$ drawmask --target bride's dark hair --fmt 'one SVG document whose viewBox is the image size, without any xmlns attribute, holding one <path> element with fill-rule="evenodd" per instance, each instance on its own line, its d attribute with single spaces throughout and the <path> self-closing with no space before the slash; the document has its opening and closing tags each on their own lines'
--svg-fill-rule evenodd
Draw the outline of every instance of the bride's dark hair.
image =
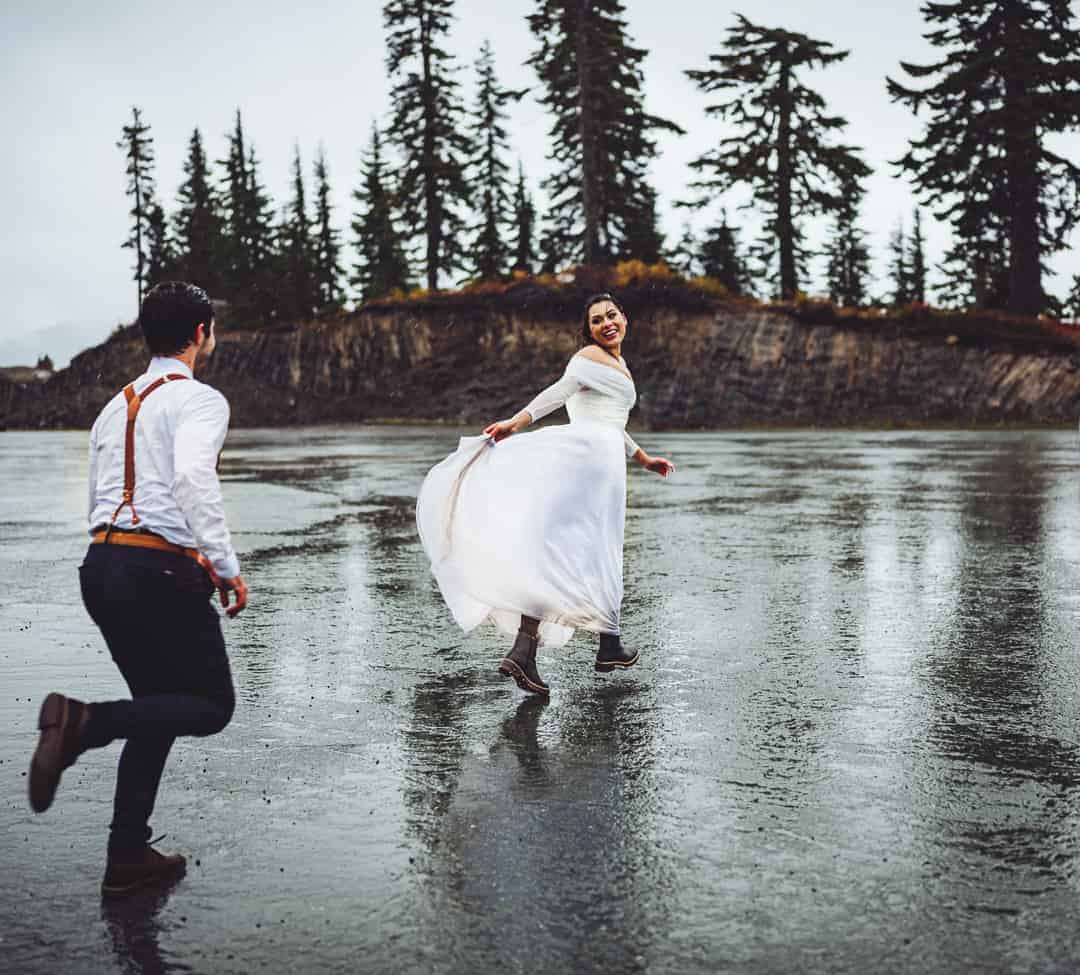
<svg viewBox="0 0 1080 975">
<path fill-rule="evenodd" d="M 581 336 L 583 345 L 596 344 L 591 331 L 589 321 L 589 313 L 592 306 L 598 303 L 607 301 L 615 305 L 628 321 L 628 314 L 621 302 L 610 293 L 597 293 L 587 299 L 583 310 L 582 331 Z"/>
</svg>

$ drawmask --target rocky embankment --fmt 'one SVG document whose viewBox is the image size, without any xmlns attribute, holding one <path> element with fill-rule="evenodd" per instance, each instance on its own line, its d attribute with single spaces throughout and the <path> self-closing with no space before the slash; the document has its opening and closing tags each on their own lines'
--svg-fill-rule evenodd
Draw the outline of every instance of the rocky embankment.
<svg viewBox="0 0 1080 975">
<path fill-rule="evenodd" d="M 983 328 L 974 320 L 954 331 L 909 320 L 855 318 L 816 322 L 804 312 L 732 302 L 671 300 L 627 294 L 632 321 L 625 352 L 636 378 L 640 399 L 632 422 L 650 428 L 779 425 L 1071 423 L 1080 415 L 1080 347 L 1072 338 L 1032 328 L 1030 334 Z M 387 420 L 476 423 L 511 414 L 558 375 L 578 344 L 577 294 L 555 302 L 525 293 L 492 297 L 459 295 L 367 309 L 333 320 L 244 331 L 221 330 L 217 352 L 201 376 L 229 396 L 236 426 Z M 147 356 L 137 329 L 129 328 L 76 357 L 69 366 L 44 383 L 20 383 L 0 378 L 0 425 L 10 428 L 87 427 L 106 399 L 142 370 Z"/>
</svg>

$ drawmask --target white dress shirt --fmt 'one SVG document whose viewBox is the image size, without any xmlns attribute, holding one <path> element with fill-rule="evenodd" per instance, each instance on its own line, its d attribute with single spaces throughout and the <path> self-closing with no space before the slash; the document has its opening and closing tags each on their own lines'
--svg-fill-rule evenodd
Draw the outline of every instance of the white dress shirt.
<svg viewBox="0 0 1080 975">
<path fill-rule="evenodd" d="M 199 549 L 223 579 L 240 575 L 239 564 L 231 543 L 216 466 L 227 431 L 230 416 L 228 403 L 220 392 L 192 378 L 192 371 L 177 358 L 154 356 L 144 374 L 134 381 L 135 392 L 140 393 L 156 378 L 170 373 L 186 375 L 187 380 L 164 383 L 142 403 L 135 423 L 135 480 L 134 503 L 140 522 L 135 526 L 130 505 L 121 510 L 114 526 L 119 529 L 144 529 L 180 546 Z M 89 456 L 89 531 L 108 525 L 123 496 L 127 406 L 122 390 L 104 407 L 91 429 Z"/>
</svg>

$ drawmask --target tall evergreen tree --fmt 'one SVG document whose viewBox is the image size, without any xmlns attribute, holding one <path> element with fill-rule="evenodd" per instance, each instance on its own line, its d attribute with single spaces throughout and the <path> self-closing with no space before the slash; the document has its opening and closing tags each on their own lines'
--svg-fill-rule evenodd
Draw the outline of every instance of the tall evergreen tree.
<svg viewBox="0 0 1080 975">
<path fill-rule="evenodd" d="M 402 162 L 398 193 L 407 235 L 423 240 L 423 257 L 428 289 L 438 288 L 439 275 L 463 266 L 465 212 L 471 202 L 466 167 L 473 150 L 467 131 L 452 57 L 442 45 L 452 18 L 453 0 L 388 0 L 383 7 L 384 24 L 388 31 L 387 68 L 392 80 L 393 117 L 388 136 L 400 151 Z"/>
<path fill-rule="evenodd" d="M 394 193 L 384 168 L 380 137 L 377 127 L 373 124 L 370 144 L 362 164 L 362 179 L 360 187 L 352 194 L 359 207 L 351 225 L 360 259 L 349 282 L 358 289 L 361 302 L 365 302 L 389 295 L 396 291 L 406 291 L 411 287 L 409 267 L 395 224 L 394 213 Z"/>
<path fill-rule="evenodd" d="M 853 147 L 829 142 L 829 138 L 846 127 L 846 119 L 826 114 L 825 99 L 802 83 L 799 70 L 824 67 L 845 59 L 849 53 L 799 33 L 755 25 L 739 14 L 719 53 L 709 57 L 713 67 L 685 72 L 703 92 L 730 92 L 728 100 L 708 106 L 705 112 L 728 123 L 736 130 L 720 141 L 718 147 L 690 164 L 694 170 L 707 176 L 690 185 L 713 196 L 738 184 L 750 185 L 756 202 L 768 213 L 767 231 L 773 242 L 763 241 L 760 251 L 765 261 L 776 260 L 775 275 L 780 297 L 790 299 L 799 291 L 801 236 L 797 221 L 810 216 L 842 213 L 847 204 L 841 188 L 856 185 L 872 171 L 859 159 Z"/>
<path fill-rule="evenodd" d="M 670 266 L 685 278 L 692 278 L 698 276 L 699 272 L 698 267 L 700 243 L 695 235 L 692 224 L 688 221 L 684 223 L 681 236 L 668 256 L 668 262 Z"/>
<path fill-rule="evenodd" d="M 922 304 L 926 302 L 927 272 L 925 250 L 925 243 L 922 227 L 921 211 L 916 207 L 913 213 L 912 231 L 909 239 L 907 255 L 908 289 L 910 301 Z"/>
<path fill-rule="evenodd" d="M 942 277 L 938 291 L 941 302 L 949 307 L 987 309 L 1005 309 L 1009 307 L 1009 250 L 1007 228 L 999 213 L 989 209 L 973 208 L 954 222 L 955 232 L 952 243 L 939 267 Z"/>
<path fill-rule="evenodd" d="M 146 231 L 147 256 L 146 261 L 146 277 L 145 281 L 147 288 L 174 276 L 178 268 L 175 250 L 169 232 L 168 223 L 162 206 L 154 200 L 150 205 Z"/>
<path fill-rule="evenodd" d="M 505 160 L 509 142 L 505 124 L 508 117 L 506 106 L 522 97 L 526 91 L 505 89 L 499 85 L 495 74 L 494 55 L 490 42 L 485 40 L 476 64 L 478 84 L 477 99 L 471 118 L 470 136 L 477 153 L 470 173 L 479 216 L 468 264 L 470 272 L 480 278 L 499 278 L 506 272 L 511 257 L 507 240 L 512 225 L 510 170 Z"/>
<path fill-rule="evenodd" d="M 911 271 L 909 260 L 908 242 L 902 219 L 898 221 L 889 238 L 889 256 L 888 275 L 891 288 L 891 305 L 901 307 L 912 301 L 911 288 Z"/>
<path fill-rule="evenodd" d="M 275 318 L 277 295 L 277 276 L 274 264 L 275 246 L 272 203 L 259 178 L 257 158 L 253 146 L 245 140 L 241 115 L 237 110 L 234 128 L 229 137 L 228 156 L 222 164 L 225 169 L 225 246 L 227 258 L 227 295 L 232 307 L 232 317 L 240 323 L 264 323 Z"/>
<path fill-rule="evenodd" d="M 178 190 L 180 206 L 174 218 L 177 272 L 180 276 L 201 286 L 212 296 L 224 297 L 227 254 L 221 204 L 212 184 L 200 131 L 196 127 L 189 142 L 188 155 L 183 167 L 186 178 Z"/>
<path fill-rule="evenodd" d="M 623 0 L 539 0 L 537 11 L 529 16 L 530 27 L 540 46 L 529 60 L 546 89 L 539 101 L 553 114 L 551 159 L 556 168 L 543 184 L 550 202 L 542 248 L 547 268 L 571 262 L 599 264 L 621 257 L 649 258 L 658 249 L 655 219 L 655 194 L 648 182 L 648 164 L 657 154 L 653 131 L 683 132 L 675 123 L 644 112 L 642 63 L 647 52 L 628 43 Z"/>
<path fill-rule="evenodd" d="M 278 313 L 278 281 L 276 277 L 275 260 L 278 244 L 274 227 L 274 209 L 272 200 L 261 181 L 259 174 L 259 165 L 254 146 L 249 143 L 246 167 L 247 187 L 245 198 L 248 256 L 251 263 L 251 305 L 254 313 L 261 322 L 271 321 Z"/>
<path fill-rule="evenodd" d="M 513 270 L 532 274 L 536 260 L 536 254 L 534 248 L 534 229 L 536 212 L 531 195 L 528 190 L 523 168 L 519 160 L 518 175 L 514 196 L 515 252 Z"/>
<path fill-rule="evenodd" d="M 1036 314 L 1047 305 L 1042 283 L 1043 259 L 1066 246 L 1068 235 L 1080 217 L 1080 168 L 1047 148 L 1043 136 L 1080 126 L 1080 32 L 1073 28 L 1070 0 L 954 0 L 924 3 L 921 10 L 931 28 L 925 37 L 943 53 L 939 61 L 926 65 L 900 64 L 911 79 L 928 82 L 925 88 L 906 87 L 889 78 L 889 94 L 918 113 L 925 108 L 929 115 L 927 129 L 898 162 L 939 216 L 951 222 L 958 243 L 945 261 L 955 280 L 957 269 L 970 280 L 969 301 L 1003 307 L 1020 314 Z"/>
<path fill-rule="evenodd" d="M 315 188 L 316 195 L 313 262 L 316 309 L 322 312 L 339 308 L 343 298 L 340 282 L 343 272 L 340 262 L 341 247 L 338 230 L 332 225 L 332 206 L 330 202 L 329 178 L 324 149 L 320 146 L 314 166 Z"/>
<path fill-rule="evenodd" d="M 132 199 L 130 232 L 122 247 L 135 251 L 134 279 L 137 284 L 137 300 L 140 308 L 143 296 L 149 285 L 149 245 L 151 237 L 158 232 L 150 228 L 155 206 L 155 187 L 153 174 L 154 154 L 149 125 L 142 120 L 141 111 L 133 106 L 131 123 L 122 127 L 122 138 L 116 146 L 124 151 L 128 181 L 126 193 Z"/>
<path fill-rule="evenodd" d="M 858 225 L 858 211 L 862 193 L 853 187 L 851 192 L 845 195 L 845 206 L 835 214 L 833 229 L 824 251 L 826 259 L 826 278 L 831 302 L 855 308 L 866 303 L 871 272 L 870 265 L 871 256 L 864 233 Z M 902 227 L 898 232 L 902 240 Z"/>
<path fill-rule="evenodd" d="M 1080 273 L 1073 277 L 1071 288 L 1065 300 L 1065 310 L 1073 322 L 1080 322 Z"/>
<path fill-rule="evenodd" d="M 240 111 L 236 110 L 234 129 L 228 134 L 228 151 L 226 159 L 218 162 L 225 170 L 223 193 L 225 216 L 224 222 L 226 266 L 227 296 L 231 302 L 250 284 L 250 261 L 246 239 L 248 177 L 247 172 L 247 150 Z"/>
<path fill-rule="evenodd" d="M 305 320 L 312 316 L 316 302 L 314 251 L 311 222 L 309 218 L 300 151 L 298 145 L 294 149 L 291 198 L 288 203 L 278 232 L 279 254 L 282 272 L 278 302 L 278 313 L 293 320 Z"/>
<path fill-rule="evenodd" d="M 749 294 L 752 290 L 752 277 L 748 266 L 741 253 L 736 229 L 728 223 L 726 212 L 722 212 L 720 222 L 710 229 L 702 241 L 699 253 L 699 261 L 704 275 L 717 280 L 733 295 Z"/>
<path fill-rule="evenodd" d="M 623 224 L 622 238 L 616 257 L 621 260 L 637 259 L 649 264 L 656 264 L 662 260 L 665 246 L 664 238 L 659 226 L 656 208 L 656 192 L 647 184 L 641 184 L 635 198 L 627 208 Z"/>
</svg>

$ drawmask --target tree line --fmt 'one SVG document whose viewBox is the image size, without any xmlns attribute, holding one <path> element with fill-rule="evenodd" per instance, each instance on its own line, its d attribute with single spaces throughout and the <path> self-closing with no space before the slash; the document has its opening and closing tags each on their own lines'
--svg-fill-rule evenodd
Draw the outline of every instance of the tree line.
<svg viewBox="0 0 1080 975">
<path fill-rule="evenodd" d="M 134 274 L 139 292 L 166 276 L 188 277 L 229 302 L 237 321 L 299 320 L 424 284 L 434 291 L 443 280 L 503 279 L 511 274 L 636 259 L 718 279 L 732 292 L 792 299 L 805 288 L 814 257 L 821 261 L 831 300 L 844 305 L 924 303 L 929 285 L 920 208 L 888 240 L 888 295 L 871 296 L 870 245 L 858 221 L 870 168 L 845 137 L 848 125 L 808 83 L 811 75 L 849 57 L 829 42 L 736 16 L 716 53 L 685 74 L 710 100 L 704 114 L 717 122 L 715 146 L 691 163 L 692 177 L 678 206 L 701 211 L 735 188 L 749 189 L 750 206 L 763 217 L 763 233 L 746 245 L 725 213 L 700 237 L 687 228 L 671 247 L 659 228 L 656 192 L 648 176 L 658 133 L 682 134 L 676 123 L 644 111 L 642 64 L 647 52 L 629 39 L 623 0 L 537 0 L 527 23 L 537 46 L 528 61 L 540 82 L 535 95 L 550 115 L 550 173 L 541 183 L 548 206 L 539 222 L 524 170 L 512 164 L 507 108 L 528 93 L 500 84 L 490 42 L 478 52 L 472 97 L 463 93 L 457 61 L 447 50 L 455 0 L 386 0 L 383 9 L 391 103 L 386 126 L 374 125 L 364 154 L 349 228 L 358 260 L 344 269 L 342 237 L 333 217 L 326 160 L 320 148 L 308 182 L 298 147 L 294 154 L 290 198 L 278 213 L 259 176 L 259 162 L 238 110 L 222 161 L 209 162 L 198 128 L 191 135 L 176 212 L 166 216 L 155 191 L 151 129 L 136 108 L 119 144 L 127 160 Z M 1080 312 L 1080 274 L 1063 304 L 1043 288 L 1047 259 L 1066 248 L 1080 212 L 1080 167 L 1050 150 L 1046 137 L 1080 125 L 1080 41 L 1068 0 L 928 0 L 921 9 L 937 59 L 930 64 L 899 63 L 904 80 L 885 78 L 885 90 L 924 124 L 894 168 L 909 179 L 921 204 L 950 226 L 953 241 L 940 266 L 939 294 L 946 304 L 1026 314 Z M 822 216 L 831 220 L 828 238 L 817 256 L 806 245 L 806 221 Z"/>
</svg>

